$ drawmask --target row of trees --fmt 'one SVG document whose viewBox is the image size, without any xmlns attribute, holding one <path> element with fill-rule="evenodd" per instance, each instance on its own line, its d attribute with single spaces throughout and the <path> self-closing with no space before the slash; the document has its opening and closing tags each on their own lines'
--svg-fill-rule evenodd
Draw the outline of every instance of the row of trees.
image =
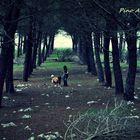
<svg viewBox="0 0 140 140">
<path fill-rule="evenodd" d="M 65 14 L 63 10 L 62 14 L 62 18 L 64 25 L 64 29 L 71 34 L 73 40 L 74 46 L 73 44 L 74 50 L 78 51 L 80 59 L 84 61 L 82 62 L 87 64 L 88 71 L 95 75 L 97 71 L 97 73 L 100 82 L 105 82 L 105 86 L 112 87 L 112 77 L 110 65 L 110 60 L 109 58 L 111 53 L 113 60 L 113 69 L 115 84 L 115 94 L 124 94 L 124 99 L 129 100 L 134 100 L 134 94 L 135 82 L 137 63 L 137 43 L 138 39 L 137 33 L 139 29 L 139 25 L 140 19 L 139 17 L 140 13 L 138 9 L 139 7 L 138 1 L 114 1 L 109 0 L 109 1 L 104 0 L 98 1 L 99 0 L 85 1 L 81 0 L 77 0 L 73 1 L 72 8 L 67 7 L 68 14 Z M 123 81 L 120 63 L 122 43 L 124 39 L 127 43 L 128 53 L 128 72 L 124 86 Z M 102 66 L 100 56 L 100 50 L 103 46 L 104 60 L 104 73 Z M 112 43 L 112 50 L 110 53 L 109 47 L 110 39 Z M 94 52 L 95 54 L 96 58 L 97 70 L 95 67 Z M 95 50 L 93 50 L 92 42 L 94 38 L 94 46 Z M 125 34 L 125 38 L 121 38 L 123 34 Z M 120 36 L 118 40 L 118 33 L 120 33 Z M 102 38 L 105 40 L 101 43 Z M 122 9 L 127 9 L 125 12 Z M 134 10 L 131 13 L 130 10 Z M 77 16 L 79 17 L 77 22 Z M 78 24 L 75 24 L 75 20 L 76 22 Z M 130 9 L 126 8 L 129 7 Z M 130 7 L 131 4 L 131 8 Z"/>
<path fill-rule="evenodd" d="M 94 75 L 98 75 L 100 82 L 105 82 L 105 86 L 112 86 L 112 81 L 109 54 L 110 54 L 109 47 L 110 38 L 112 42 L 113 69 L 115 81 L 115 94 L 124 94 L 125 99 L 130 100 L 134 100 L 134 92 L 137 61 L 137 57 L 136 52 L 137 50 L 136 43 L 138 39 L 137 34 L 139 27 L 139 14 L 135 12 L 131 13 L 124 14 L 124 12 L 120 12 L 120 8 L 125 7 L 131 6 L 136 9 L 140 2 L 131 0 L 128 2 L 124 1 L 100 0 L 86 0 L 88 1 L 80 0 L 46 0 L 33 0 L 29 1 L 25 0 L 24 1 L 16 0 L 13 1 L 9 0 L 1 0 L 0 5 L 0 25 L 1 37 L 0 41 L 1 46 L 0 65 L 0 105 L 1 105 L 3 89 L 4 85 L 4 81 L 6 78 L 6 91 L 10 93 L 14 93 L 13 72 L 13 62 L 15 46 L 17 47 L 18 49 L 17 55 L 19 56 L 20 54 L 25 53 L 25 59 L 23 76 L 23 80 L 27 81 L 34 68 L 36 68 L 36 62 L 40 66 L 42 62 L 46 60 L 47 56 L 53 51 L 54 38 L 56 33 L 57 33 L 58 29 L 63 29 L 71 35 L 73 43 L 73 49 L 79 56 L 81 62 L 87 65 L 87 70 Z M 124 88 L 120 64 L 120 55 L 118 46 L 118 31 L 122 36 L 122 33 L 125 33 L 125 39 L 127 43 L 128 47 L 128 64 L 129 62 L 128 72 L 126 80 L 125 89 Z M 104 56 L 104 71 L 101 63 L 100 54 L 101 50 L 103 50 Z M 19 42 L 17 46 L 15 43 L 15 32 L 19 35 Z M 120 49 L 122 45 L 121 37 L 120 38 Z M 43 41 L 43 49 L 40 48 Z M 94 43 L 94 50 L 93 47 L 93 41 Z"/>
<path fill-rule="evenodd" d="M 1 107 L 3 89 L 4 87 L 4 80 L 5 82 L 6 88 L 6 92 L 11 93 L 9 94 L 14 93 L 13 70 L 13 61 L 15 52 L 15 48 L 17 48 L 17 56 L 19 56 L 23 54 L 25 54 L 24 68 L 23 75 L 23 81 L 27 81 L 33 70 L 37 65 L 40 66 L 42 62 L 44 62 L 49 54 L 52 53 L 53 49 L 54 37 L 58 29 L 58 23 L 55 21 L 58 21 L 56 15 L 58 14 L 54 14 L 54 12 L 57 6 L 57 3 L 52 0 L 47 1 L 43 0 L 39 1 L 35 0 L 31 1 L 25 1 L 27 0 L 22 1 L 18 0 L 10 1 L 12 0 L 2 0 L 0 3 L 1 7 L 0 8 L 0 15 L 1 41 L 0 39 L 1 44 L 0 65 L 0 105 Z M 15 34 L 17 35 L 18 33 L 18 44 L 15 43 Z M 41 49 L 42 43 L 43 41 L 43 50 Z"/>
</svg>

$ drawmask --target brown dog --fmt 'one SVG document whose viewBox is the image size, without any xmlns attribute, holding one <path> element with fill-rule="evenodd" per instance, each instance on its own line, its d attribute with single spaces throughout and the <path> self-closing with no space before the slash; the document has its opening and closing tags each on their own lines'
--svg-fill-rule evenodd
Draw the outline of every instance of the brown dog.
<svg viewBox="0 0 140 140">
<path fill-rule="evenodd" d="M 61 78 L 62 77 L 58 76 L 51 75 L 51 83 L 58 86 L 59 85 L 61 85 Z"/>
</svg>

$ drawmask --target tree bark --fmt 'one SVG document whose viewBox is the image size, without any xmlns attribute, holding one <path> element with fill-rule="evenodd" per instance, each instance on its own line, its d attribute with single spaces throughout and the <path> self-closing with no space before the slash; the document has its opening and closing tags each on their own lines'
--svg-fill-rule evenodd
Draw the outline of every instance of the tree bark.
<svg viewBox="0 0 140 140">
<path fill-rule="evenodd" d="M 100 57 L 100 33 L 95 33 L 94 36 L 94 41 L 95 53 L 97 68 L 97 72 L 98 78 L 100 83 L 104 83 L 104 74 L 102 65 Z"/>
<path fill-rule="evenodd" d="M 39 32 L 36 32 L 35 35 L 35 42 L 34 40 L 35 44 L 34 42 L 33 55 L 33 67 L 34 69 L 38 66 L 36 64 L 37 58 L 37 52 L 39 40 Z"/>
<path fill-rule="evenodd" d="M 123 32 L 120 32 L 119 34 L 120 36 L 119 41 L 120 39 L 119 44 L 119 54 L 120 62 L 123 62 Z"/>
<path fill-rule="evenodd" d="M 130 24 L 129 27 L 130 25 L 129 30 L 130 31 L 125 32 L 127 44 L 128 44 L 128 71 L 126 79 L 125 90 L 124 99 L 130 101 L 128 100 L 133 101 L 134 99 L 135 83 L 136 74 L 137 64 L 137 33 L 136 26 L 137 28 L 137 23 L 134 19 L 128 23 Z"/>
<path fill-rule="evenodd" d="M 24 54 L 23 53 L 23 35 L 21 35 L 21 44 L 20 55 Z"/>
<path fill-rule="evenodd" d="M 54 41 L 54 37 L 51 36 L 53 35 L 50 35 L 48 41 L 47 40 L 47 36 L 46 38 L 46 42 L 45 40 L 46 47 L 45 60 L 46 60 L 48 56 L 49 58 L 50 53 L 51 55 L 52 50 L 53 49 L 51 49 L 53 44 L 52 44 Z"/>
<path fill-rule="evenodd" d="M 112 36 L 111 42 L 112 40 L 112 48 L 113 64 L 114 79 L 115 81 L 115 94 L 123 94 L 124 92 L 123 82 L 121 69 L 120 64 L 119 50 L 118 45 L 117 29 L 117 24 L 115 22 L 111 21 L 110 24 L 110 31 L 111 29 L 110 34 L 111 38 Z"/>
<path fill-rule="evenodd" d="M 0 56 L 0 67 L 1 65 L 0 70 L 0 109 L 2 106 L 2 97 L 4 84 L 4 80 L 6 75 L 6 66 L 5 62 L 6 62 L 5 58 L 2 56 L 6 54 L 3 53 L 5 53 L 3 50 Z"/>
<path fill-rule="evenodd" d="M 14 37 L 17 27 L 18 22 L 17 20 L 19 17 L 21 5 L 22 4 L 20 0 L 17 0 L 13 3 L 12 4 L 5 17 L 5 22 L 4 26 L 5 34 L 3 38 L 3 41 L 1 55 L 0 76 L 0 107 L 2 103 L 2 101 L 3 87 L 6 76 L 10 78 L 6 79 L 9 80 L 6 82 L 7 86 L 8 87 L 12 87 L 8 89 L 9 94 L 11 91 L 12 93 L 11 89 L 14 89 L 13 76 L 13 57 L 12 57 L 14 52 L 11 50 L 13 50 L 14 42 Z"/>
<path fill-rule="evenodd" d="M 139 39 L 139 49 L 138 54 L 140 58 L 140 37 Z"/>
<path fill-rule="evenodd" d="M 110 32 L 106 31 L 104 33 L 104 64 L 105 78 L 105 86 L 110 87 L 112 87 L 112 78 L 110 65 L 109 54 L 109 48 L 110 38 L 109 33 Z"/>
<path fill-rule="evenodd" d="M 46 39 L 45 35 L 46 36 L 45 34 L 43 41 L 43 45 L 42 54 L 42 62 L 46 61 L 45 60 L 45 53 L 46 45 L 45 40 L 46 42 L 45 38 Z"/>
<path fill-rule="evenodd" d="M 47 34 L 44 39 L 44 44 L 46 48 L 45 49 L 44 56 L 44 60 L 45 62 L 48 56 L 49 48 L 47 47 L 49 47 L 47 43 Z"/>
<path fill-rule="evenodd" d="M 15 92 L 14 88 L 13 75 L 13 66 L 14 52 L 14 46 L 11 46 L 11 49 L 10 47 L 8 51 L 9 53 L 8 52 L 9 56 L 8 54 L 7 66 L 6 81 L 6 92 L 9 93 L 14 93 Z"/>
<path fill-rule="evenodd" d="M 20 51 L 21 47 L 21 43 L 22 39 L 20 33 L 18 33 L 18 42 L 17 53 L 17 57 L 19 57 L 21 53 L 20 54 L 21 49 Z"/>
<path fill-rule="evenodd" d="M 100 36 L 100 52 L 103 53 L 103 49 L 104 43 L 103 45 L 104 41 L 103 34 L 101 31 Z"/>
<path fill-rule="evenodd" d="M 42 38 L 42 34 L 43 33 L 39 32 L 39 37 L 38 50 L 38 63 L 37 63 L 39 67 L 41 65 L 42 61 L 42 54 L 41 56 L 42 53 L 41 48 Z"/>
<path fill-rule="evenodd" d="M 23 50 L 23 54 L 27 53 L 26 52 L 26 50 L 28 39 L 28 37 L 25 33 L 24 38 Z"/>
<path fill-rule="evenodd" d="M 85 64 L 83 65 L 87 64 L 86 59 L 85 45 L 84 39 L 82 35 L 79 35 L 78 40 L 78 55 L 80 60 L 80 64 Z"/>
<path fill-rule="evenodd" d="M 90 33 L 86 33 L 85 36 L 85 42 L 86 42 L 85 46 L 86 44 L 85 48 L 86 52 L 87 64 L 87 71 L 96 76 L 97 76 L 97 72 L 95 64 L 94 54 L 92 40 L 92 34 Z"/>
<path fill-rule="evenodd" d="M 31 66 L 30 68 L 32 61 L 32 52 L 33 42 L 32 38 L 33 40 L 32 35 L 32 19 L 30 22 L 30 25 L 28 37 L 26 49 L 25 59 L 24 66 L 23 77 L 23 81 L 27 82 L 30 74 Z"/>
<path fill-rule="evenodd" d="M 3 37 L 4 36 L 0 35 L 0 46 L 2 46 L 3 42 Z"/>
<path fill-rule="evenodd" d="M 77 53 L 77 37 L 75 33 L 74 35 L 72 35 L 71 39 L 72 37 L 72 49 L 74 53 Z"/>
<path fill-rule="evenodd" d="M 50 43 L 51 53 L 50 51 L 51 55 L 54 49 L 54 44 L 55 34 L 54 32 L 51 36 L 51 45 Z"/>
</svg>

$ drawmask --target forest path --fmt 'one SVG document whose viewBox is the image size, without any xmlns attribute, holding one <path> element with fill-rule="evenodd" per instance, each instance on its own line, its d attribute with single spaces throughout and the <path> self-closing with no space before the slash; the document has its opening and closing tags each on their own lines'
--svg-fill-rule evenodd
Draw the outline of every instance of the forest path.
<svg viewBox="0 0 140 140">
<path fill-rule="evenodd" d="M 32 137 L 39 140 L 38 135 L 50 132 L 51 131 L 52 133 L 57 132 L 63 136 L 66 130 L 68 124 L 73 120 L 74 116 L 87 111 L 92 110 L 98 110 L 106 107 L 106 105 L 109 101 L 109 105 L 113 105 L 115 96 L 114 93 L 114 89 L 107 89 L 100 85 L 97 81 L 97 77 L 96 77 L 84 72 L 86 71 L 86 67 L 81 65 L 77 65 L 77 67 L 71 68 L 69 72 L 70 73 L 68 81 L 69 87 L 56 87 L 51 84 L 50 74 L 58 75 L 63 72 L 59 69 L 54 70 L 50 69 L 47 70 L 42 67 L 35 70 L 27 83 L 23 82 L 20 80 L 16 80 L 15 83 L 16 93 L 13 95 L 9 95 L 4 92 L 3 103 L 5 107 L 0 110 L 0 139 L 13 140 L 26 140 Z M 16 126 L 7 127 L 3 127 L 2 123 L 3 124 L 11 123 L 9 122 L 13 122 Z M 16 79 L 21 79 L 21 73 L 16 73 L 15 75 Z M 140 74 L 137 74 L 137 83 L 140 82 Z M 137 84 L 137 91 L 139 94 L 140 90 Z"/>
</svg>

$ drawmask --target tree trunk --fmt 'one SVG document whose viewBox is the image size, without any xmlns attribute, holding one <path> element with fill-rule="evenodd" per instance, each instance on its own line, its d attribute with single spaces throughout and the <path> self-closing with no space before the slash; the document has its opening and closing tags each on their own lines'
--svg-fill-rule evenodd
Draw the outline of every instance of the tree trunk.
<svg viewBox="0 0 140 140">
<path fill-rule="evenodd" d="M 80 60 L 80 64 L 87 64 L 86 59 L 85 45 L 83 36 L 81 34 L 78 39 L 78 55 Z"/>
<path fill-rule="evenodd" d="M 23 54 L 27 53 L 26 52 L 26 50 L 28 39 L 28 37 L 25 33 L 24 38 L 23 50 Z"/>
<path fill-rule="evenodd" d="M 38 66 L 40 66 L 42 62 L 42 56 L 41 53 L 42 55 L 41 50 L 42 37 L 42 33 L 40 31 L 39 35 L 39 39 L 38 48 Z"/>
<path fill-rule="evenodd" d="M 33 67 L 34 69 L 38 66 L 36 64 L 37 56 L 37 52 L 39 40 L 39 32 L 37 33 L 36 31 L 35 36 L 35 41 L 33 49 Z"/>
<path fill-rule="evenodd" d="M 95 54 L 96 59 L 97 69 L 98 78 L 100 83 L 104 83 L 104 74 L 102 65 L 100 57 L 100 34 L 99 33 L 95 33 L 94 36 L 94 40 Z"/>
<path fill-rule="evenodd" d="M 139 39 L 139 49 L 138 54 L 140 58 L 140 37 Z"/>
<path fill-rule="evenodd" d="M 126 81 L 125 90 L 124 99 L 130 101 L 128 100 L 133 101 L 134 99 L 135 83 L 136 74 L 137 62 L 137 30 L 136 32 L 137 22 L 135 20 L 131 20 L 133 21 L 130 21 L 130 25 L 129 30 L 128 32 L 125 32 L 127 44 L 128 44 L 128 71 Z"/>
<path fill-rule="evenodd" d="M 44 36 L 43 43 L 42 56 L 42 62 L 46 61 L 45 60 L 45 51 L 46 45 L 45 41 L 46 41 Z"/>
<path fill-rule="evenodd" d="M 1 65 L 0 70 L 0 109 L 2 105 L 2 96 L 4 84 L 4 80 L 6 75 L 6 63 L 7 59 L 6 61 L 7 58 L 3 56 L 7 55 L 5 54 L 6 52 L 5 53 L 3 49 L 0 56 L 0 67 Z"/>
<path fill-rule="evenodd" d="M 123 49 L 122 44 L 123 46 L 123 32 L 118 33 L 120 34 L 119 43 L 119 54 L 120 62 L 123 62 Z"/>
<path fill-rule="evenodd" d="M 3 40 L 1 56 L 0 75 L 0 107 L 2 103 L 2 97 L 4 81 L 6 76 L 10 77 L 9 78 L 6 84 L 7 84 L 7 87 L 13 87 L 8 89 L 14 89 L 13 78 L 13 57 L 12 57 L 14 52 L 11 50 L 13 50 L 14 42 L 14 37 L 17 27 L 18 22 L 17 20 L 19 17 L 20 10 L 21 6 L 21 2 L 20 0 L 16 0 L 15 2 L 11 4 L 10 8 L 7 13 L 5 17 L 5 21 L 4 28 L 6 34 L 4 36 Z M 9 90 L 8 92 L 10 93 L 11 91 Z M 10 62 L 10 66 L 9 64 Z M 6 22 L 7 21 L 9 22 Z"/>
<path fill-rule="evenodd" d="M 118 42 L 117 31 L 116 33 L 117 29 L 117 24 L 115 22 L 111 21 L 110 24 L 110 31 L 111 29 L 110 34 L 112 38 L 111 40 L 112 42 L 112 48 L 113 64 L 114 79 L 115 81 L 115 93 L 118 94 L 123 94 L 124 92 L 123 82 L 121 69 L 120 64 L 119 53 Z"/>
<path fill-rule="evenodd" d="M 50 34 L 49 39 L 47 43 L 47 36 L 46 38 L 46 42 L 45 40 L 46 44 L 45 42 L 46 46 L 46 50 L 45 57 L 45 61 L 47 58 L 47 56 L 48 58 L 51 53 L 51 48 L 52 40 L 52 36 Z"/>
<path fill-rule="evenodd" d="M 103 49 L 104 43 L 103 45 L 104 42 L 103 33 L 100 33 L 100 49 L 99 49 L 101 53 L 103 53 Z"/>
<path fill-rule="evenodd" d="M 20 51 L 21 47 L 21 43 L 22 39 L 20 33 L 18 33 L 18 42 L 17 53 L 17 57 L 19 57 L 21 53 L 20 54 L 21 49 Z"/>
<path fill-rule="evenodd" d="M 0 46 L 2 46 L 3 42 L 3 37 L 4 36 L 0 35 Z"/>
<path fill-rule="evenodd" d="M 50 51 L 51 55 L 54 49 L 54 44 L 55 34 L 54 32 L 51 36 L 51 45 L 50 43 L 51 53 Z"/>
<path fill-rule="evenodd" d="M 110 66 L 109 53 L 109 46 L 110 40 L 109 33 L 110 32 L 106 31 L 104 33 L 104 64 L 105 78 L 106 82 L 105 80 L 105 86 L 110 87 L 112 87 L 112 78 Z"/>
<path fill-rule="evenodd" d="M 19 55 L 20 57 L 23 53 L 23 36 L 21 34 L 21 39 L 20 48 Z"/>
<path fill-rule="evenodd" d="M 32 21 L 31 25 L 32 23 L 31 29 L 32 27 L 31 41 L 30 46 L 31 44 L 31 56 L 32 54 L 30 62 L 30 68 L 29 75 L 31 75 L 34 69 L 34 63 L 35 59 L 34 56 L 36 56 L 36 52 L 33 50 L 37 49 L 35 48 L 36 46 L 36 30 L 35 21 L 33 17 Z M 35 54 L 34 55 L 34 53 L 35 53 Z"/>
<path fill-rule="evenodd" d="M 94 54 L 92 40 L 92 34 L 90 33 L 86 33 L 85 38 L 86 45 L 85 43 L 86 47 L 85 45 L 86 52 L 87 64 L 87 68 L 88 72 L 92 72 L 90 73 L 96 76 L 97 74 L 97 72 L 95 64 Z"/>
<path fill-rule="evenodd" d="M 32 38 L 33 40 L 32 35 L 32 19 L 30 22 L 30 27 L 28 37 L 26 49 L 25 59 L 24 66 L 23 77 L 23 81 L 27 82 L 30 74 L 31 67 L 29 66 L 31 66 L 32 58 L 32 52 L 33 42 Z"/>
<path fill-rule="evenodd" d="M 75 33 L 71 38 L 72 38 L 72 49 L 74 53 L 77 53 L 77 37 Z"/>
<path fill-rule="evenodd" d="M 47 34 L 44 38 L 44 44 L 46 48 L 45 47 L 44 57 L 44 61 L 46 61 L 48 54 L 49 50 L 48 46 L 49 47 L 47 43 Z"/>
<path fill-rule="evenodd" d="M 11 48 L 8 49 L 9 54 L 8 52 L 9 56 L 8 54 L 7 66 L 6 81 L 6 92 L 9 93 L 14 93 L 15 92 L 14 88 L 13 75 L 13 66 L 14 52 L 14 47 L 12 44 Z"/>
</svg>

